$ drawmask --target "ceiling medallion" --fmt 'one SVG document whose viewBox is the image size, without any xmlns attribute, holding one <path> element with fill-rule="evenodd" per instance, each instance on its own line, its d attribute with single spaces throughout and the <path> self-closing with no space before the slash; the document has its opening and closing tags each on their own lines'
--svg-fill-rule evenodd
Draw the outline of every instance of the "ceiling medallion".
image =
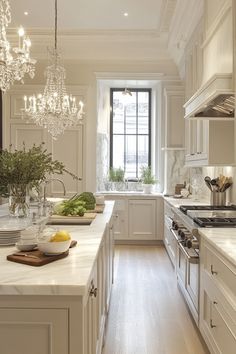
<svg viewBox="0 0 236 354">
<path fill-rule="evenodd" d="M 25 32 L 22 26 L 18 29 L 19 41 L 18 47 L 14 48 L 13 47 L 14 57 L 11 52 L 11 47 L 9 42 L 6 36 L 6 30 L 8 26 L 11 22 L 11 11 L 10 7 L 9 0 L 0 0 L 0 89 L 4 92 L 10 88 L 14 81 L 20 81 L 23 83 L 24 74 L 28 74 L 32 79 L 34 77 L 36 60 L 30 58 L 30 52 L 31 42 L 29 37 L 25 37 Z"/>
<path fill-rule="evenodd" d="M 71 95 L 67 94 L 65 83 L 66 72 L 64 67 L 60 63 L 60 57 L 57 48 L 57 0 L 55 0 L 55 42 L 54 49 L 49 53 L 51 58 L 51 64 L 45 69 L 46 83 L 43 94 L 35 95 L 27 97 L 26 95 L 24 98 L 24 107 L 21 111 L 28 116 L 38 125 L 47 129 L 55 140 L 60 134 L 64 133 L 65 129 L 81 124 L 84 116 L 83 106 L 83 102 L 79 101 L 79 108 L 77 105 L 76 98 Z"/>
</svg>

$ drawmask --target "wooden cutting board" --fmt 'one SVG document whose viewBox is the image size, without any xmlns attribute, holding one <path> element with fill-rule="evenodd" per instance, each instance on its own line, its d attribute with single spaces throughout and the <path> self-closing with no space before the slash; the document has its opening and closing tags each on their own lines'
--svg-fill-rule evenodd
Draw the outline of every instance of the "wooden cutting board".
<svg viewBox="0 0 236 354">
<path fill-rule="evenodd" d="M 48 224 L 89 224 L 87 225 L 91 224 L 92 220 L 96 218 L 97 213 L 93 213 L 87 212 L 83 215 L 85 216 L 65 216 L 57 215 L 53 214 L 50 218 Z"/>
<path fill-rule="evenodd" d="M 38 258 L 31 258 L 27 256 L 20 256 L 12 254 L 7 256 L 7 260 L 15 262 L 33 266 L 41 266 L 52 262 L 63 258 L 67 257 L 69 253 L 69 250 L 63 253 L 56 255 L 46 255 L 42 252 L 38 250 L 34 251 L 26 252 L 21 252 L 24 254 L 32 255 Z M 21 253 L 19 252 L 18 252 L 16 253 Z"/>
<path fill-rule="evenodd" d="M 88 210 L 89 213 L 103 213 L 105 206 L 105 204 L 100 204 L 98 205 L 98 204 L 96 205 L 94 210 Z"/>
</svg>

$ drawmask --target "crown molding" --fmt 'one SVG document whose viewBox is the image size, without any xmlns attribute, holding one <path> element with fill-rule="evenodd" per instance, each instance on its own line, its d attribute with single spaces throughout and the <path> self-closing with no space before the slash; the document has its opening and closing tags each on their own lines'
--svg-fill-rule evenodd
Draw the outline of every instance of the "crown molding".
<svg viewBox="0 0 236 354">
<path fill-rule="evenodd" d="M 134 72 L 130 73 L 124 72 L 125 73 L 119 72 L 94 72 L 94 74 L 97 80 L 124 80 L 122 79 L 131 80 L 139 80 L 160 81 L 176 81 L 180 82 L 180 77 L 176 76 L 167 75 L 163 73 L 146 73 Z"/>
<path fill-rule="evenodd" d="M 152 37 L 156 38 L 162 35 L 158 30 L 100 30 L 102 29 L 94 30 L 95 29 L 89 30 L 85 30 L 70 29 L 66 30 L 58 30 L 58 37 L 86 37 L 84 38 L 91 37 L 97 38 L 100 37 L 141 37 L 148 38 Z M 37 37 L 45 37 L 49 36 L 54 38 L 54 29 L 40 28 L 27 28 L 27 35 Z M 17 29 L 15 28 L 9 28 L 7 32 L 8 35 L 14 37 L 18 38 Z"/>
</svg>

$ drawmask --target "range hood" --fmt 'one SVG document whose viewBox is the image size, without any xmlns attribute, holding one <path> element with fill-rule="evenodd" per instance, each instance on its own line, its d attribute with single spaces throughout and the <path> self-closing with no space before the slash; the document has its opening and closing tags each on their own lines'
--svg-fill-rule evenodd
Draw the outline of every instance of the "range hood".
<svg viewBox="0 0 236 354">
<path fill-rule="evenodd" d="M 233 90 L 233 83 L 232 74 L 215 74 L 212 78 L 205 83 L 184 105 L 185 111 L 185 118 L 234 118 L 235 104 L 235 94 Z"/>
</svg>

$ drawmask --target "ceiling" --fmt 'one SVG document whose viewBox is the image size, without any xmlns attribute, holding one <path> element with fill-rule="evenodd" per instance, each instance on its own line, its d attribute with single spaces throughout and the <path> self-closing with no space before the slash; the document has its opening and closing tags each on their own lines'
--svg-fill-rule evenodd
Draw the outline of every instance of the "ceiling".
<svg viewBox="0 0 236 354">
<path fill-rule="evenodd" d="M 184 50 L 179 44 L 181 39 L 191 34 L 191 27 L 195 26 L 194 17 L 199 18 L 194 14 L 199 13 L 199 5 L 204 0 L 121 0 L 117 1 L 111 0 L 58 0 L 58 44 L 64 59 L 87 61 L 101 60 L 136 61 L 155 62 L 162 61 L 179 62 Z M 8 33 L 14 46 L 18 41 L 16 28 L 22 25 L 30 36 L 32 43 L 32 55 L 39 60 L 47 59 L 46 47 L 53 45 L 54 38 L 53 34 L 55 10 L 55 0 L 10 0 L 12 19 Z M 129 16 L 123 16 L 126 11 Z M 23 14 L 27 11 L 28 15 Z"/>
<path fill-rule="evenodd" d="M 121 0 L 117 1 L 107 0 L 58 0 L 58 25 L 60 29 L 79 30 L 130 30 L 160 30 L 162 25 L 164 26 L 163 20 L 169 22 L 169 16 L 172 16 L 170 9 L 174 9 L 176 0 Z M 46 28 L 51 29 L 54 25 L 54 0 L 10 0 L 12 11 L 12 26 L 17 27 L 20 25 L 30 28 Z M 169 14 L 165 13 L 167 6 L 169 9 Z M 25 11 L 29 12 L 28 16 L 23 15 Z M 125 12 L 129 13 L 127 17 L 123 16 Z"/>
</svg>

